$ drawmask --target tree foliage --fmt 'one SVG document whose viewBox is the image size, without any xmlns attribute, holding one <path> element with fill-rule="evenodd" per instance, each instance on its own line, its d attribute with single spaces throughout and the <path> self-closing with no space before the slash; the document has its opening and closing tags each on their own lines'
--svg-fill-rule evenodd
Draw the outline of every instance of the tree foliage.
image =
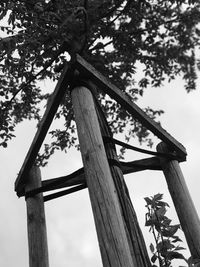
<svg viewBox="0 0 200 267">
<path fill-rule="evenodd" d="M 200 13 L 200 4 L 198 0 L 170 0 L 166 1 L 160 0 L 72 0 L 1 0 L 0 7 L 0 31 L 6 34 L 0 40 L 0 98 L 1 112 L 0 123 L 1 127 L 0 136 L 2 146 L 7 147 L 7 141 L 13 137 L 14 126 L 25 119 L 39 119 L 39 110 L 41 101 L 47 98 L 49 94 L 44 94 L 38 86 L 37 81 L 49 78 L 53 80 L 57 80 L 64 64 L 78 52 L 95 67 L 101 72 L 108 77 L 122 90 L 130 94 L 135 100 L 143 95 L 143 90 L 148 87 L 160 87 L 165 79 L 170 80 L 181 74 L 185 82 L 185 87 L 188 92 L 195 89 L 196 72 L 200 62 L 196 57 L 199 44 L 200 31 L 199 27 Z M 127 124 L 132 128 L 127 134 L 127 140 L 132 136 L 137 136 L 141 142 L 150 140 L 147 131 L 117 104 L 100 94 L 99 97 L 109 120 L 113 132 L 122 132 Z M 65 130 L 56 130 L 52 132 L 55 140 L 51 145 L 46 146 L 46 157 L 58 148 L 65 149 L 75 143 L 73 115 L 69 94 L 67 94 L 57 114 L 58 118 L 63 117 L 65 121 Z M 162 112 L 147 108 L 146 112 L 154 118 Z M 138 69 L 143 70 L 138 80 Z M 69 134 L 65 134 L 66 128 Z"/>
</svg>

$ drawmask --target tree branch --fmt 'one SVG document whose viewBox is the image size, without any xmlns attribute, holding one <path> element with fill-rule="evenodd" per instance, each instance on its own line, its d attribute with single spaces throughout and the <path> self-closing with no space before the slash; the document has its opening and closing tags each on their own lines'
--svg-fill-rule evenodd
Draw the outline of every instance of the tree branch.
<svg viewBox="0 0 200 267">
<path fill-rule="evenodd" d="M 125 11 L 126 11 L 129 6 L 130 5 L 132 0 L 128 0 L 125 6 L 124 7 L 116 17 L 106 26 L 106 28 L 110 26 L 112 23 L 113 25 L 113 22 L 117 20 L 124 12 Z"/>
<path fill-rule="evenodd" d="M 90 49 L 88 50 L 91 51 L 92 51 L 96 49 L 103 49 L 104 48 L 113 42 L 113 40 L 110 41 L 104 44 L 100 43 L 98 43 L 93 47 Z"/>
<path fill-rule="evenodd" d="M 108 16 L 109 16 L 114 12 L 122 5 L 123 1 L 119 1 L 119 3 L 114 6 L 105 14 L 104 14 L 98 18 L 100 20 Z M 99 8 L 96 9 L 101 9 L 101 8 L 103 4 L 97 7 Z"/>
<path fill-rule="evenodd" d="M 88 10 L 88 0 L 84 0 L 84 10 L 85 10 L 84 14 L 85 18 L 84 23 L 85 30 L 83 31 L 85 32 L 84 35 L 85 33 L 83 44 L 79 52 L 79 54 L 82 54 L 84 50 L 86 47 L 88 39 L 89 27 L 89 23 L 88 12 L 87 14 Z"/>
</svg>

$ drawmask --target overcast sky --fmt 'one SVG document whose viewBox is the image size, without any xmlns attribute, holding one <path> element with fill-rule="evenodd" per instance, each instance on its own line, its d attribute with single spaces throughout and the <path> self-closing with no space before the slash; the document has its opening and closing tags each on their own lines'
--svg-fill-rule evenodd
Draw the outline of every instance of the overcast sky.
<svg viewBox="0 0 200 267">
<path fill-rule="evenodd" d="M 64 267 L 68 266 L 73 267 L 102 267 L 98 246 L 90 203 L 87 190 L 86 190 L 45 203 L 48 235 L 49 254 L 51 267 Z M 18 126 L 16 132 L 16 138 L 10 143 L 8 148 L 0 150 L 0 160 L 1 164 L 0 169 L 1 176 L 0 197 L 1 198 L 0 205 L 1 216 L 0 223 L 0 266 L 5 267 L 13 267 L 17 266 L 24 267 L 28 267 L 28 251 L 26 221 L 26 208 L 24 198 L 18 199 L 14 191 L 14 182 L 20 169 L 28 149 L 34 136 L 36 130 L 34 122 L 26 122 Z M 165 113 L 161 119 L 162 125 L 166 130 L 186 147 L 188 154 L 187 161 L 180 164 L 190 192 L 198 213 L 200 215 L 199 186 L 200 182 L 199 177 L 199 159 L 200 143 L 199 139 L 200 123 L 200 110 L 199 105 L 200 97 L 199 84 L 196 91 L 187 94 L 183 88 L 184 85 L 180 78 L 174 82 L 166 85 L 162 88 L 147 90 L 143 98 L 138 103 L 142 108 L 147 106 L 164 109 Z M 169 196 L 164 177 L 161 172 L 153 171 L 146 171 L 138 173 L 130 174 L 125 177 L 129 188 L 131 197 L 138 216 L 139 221 L 148 247 L 154 236 L 148 235 L 148 229 L 144 227 L 145 207 L 144 197 L 153 195 L 157 193 L 164 193 L 165 200 L 169 202 L 171 207 L 167 214 L 173 218 L 175 223 L 177 222 L 173 205 Z M 42 175 L 43 179 L 55 177 L 68 174 L 82 166 L 80 153 L 72 150 L 68 153 L 58 153 L 53 156 L 46 168 L 42 169 Z M 146 156 L 132 151 L 127 154 L 126 160 L 134 160 L 143 158 Z M 132 140 L 132 145 L 138 145 L 136 141 Z"/>
</svg>

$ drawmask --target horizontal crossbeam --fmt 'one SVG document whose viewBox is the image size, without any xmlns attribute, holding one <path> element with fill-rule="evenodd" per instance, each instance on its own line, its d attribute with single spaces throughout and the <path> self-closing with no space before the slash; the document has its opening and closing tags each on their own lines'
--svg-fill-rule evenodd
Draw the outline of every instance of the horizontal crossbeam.
<svg viewBox="0 0 200 267">
<path fill-rule="evenodd" d="M 79 191 L 84 189 L 88 187 L 87 186 L 84 182 L 84 184 L 79 185 L 65 190 L 54 193 L 44 196 L 44 202 L 63 196 Z"/>
<path fill-rule="evenodd" d="M 42 181 L 42 186 L 33 190 L 29 192 L 21 192 L 19 196 L 23 196 L 30 197 L 42 192 L 46 192 L 54 190 L 61 189 L 67 187 L 71 187 L 75 189 L 75 186 L 81 187 L 82 184 L 83 188 L 87 187 L 85 177 L 84 170 L 85 169 L 81 168 L 76 171 L 68 175 L 56 178 L 52 178 L 47 180 Z M 140 171 L 147 170 L 161 170 L 161 168 L 159 158 L 155 157 L 150 157 L 152 158 L 147 158 L 139 160 L 128 162 L 117 161 L 117 164 L 120 164 L 120 167 L 123 173 L 124 174 L 128 174 Z M 62 190 L 60 194 L 54 193 L 55 197 L 65 195 L 64 191 L 62 192 Z M 111 165 L 116 163 L 112 160 L 108 160 L 110 164 Z M 77 190 L 73 191 L 73 189 L 65 192 L 68 194 L 71 192 L 75 192 Z M 51 198 L 50 196 L 49 201 Z M 53 196 L 52 199 L 54 198 Z"/>
<path fill-rule="evenodd" d="M 46 187 L 50 186 L 51 190 L 56 189 L 60 189 L 64 187 L 68 187 L 77 185 L 81 184 L 85 182 L 84 170 L 82 168 L 70 175 L 49 179 L 42 181 L 42 186 Z M 147 170 L 161 170 L 160 161 L 158 157 L 151 157 L 149 158 L 127 162 L 124 162 L 120 161 L 120 167 L 123 173 L 124 174 L 128 174 L 140 171 Z"/>
<path fill-rule="evenodd" d="M 157 123 L 153 120 L 141 109 L 133 102 L 131 100 L 125 93 L 120 90 L 114 85 L 111 83 L 112 82 L 100 73 L 91 65 L 86 61 L 78 54 L 76 57 L 76 68 L 80 71 L 81 75 L 87 77 L 95 83 L 96 83 L 98 87 L 115 100 L 125 109 L 136 119 L 144 126 L 169 146 L 172 150 L 177 152 L 180 157 L 185 161 L 187 153 L 183 145 L 180 143 L 165 130 Z"/>
</svg>

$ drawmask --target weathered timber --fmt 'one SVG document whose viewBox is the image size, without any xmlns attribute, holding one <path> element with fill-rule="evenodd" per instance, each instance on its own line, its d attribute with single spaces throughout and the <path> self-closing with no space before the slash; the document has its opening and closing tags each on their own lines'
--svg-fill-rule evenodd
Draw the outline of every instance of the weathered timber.
<svg viewBox="0 0 200 267">
<path fill-rule="evenodd" d="M 166 159 L 160 158 L 161 165 L 166 179 L 169 190 L 180 221 L 181 226 L 184 232 L 191 254 L 194 259 L 200 259 L 200 222 L 195 208 L 188 189 L 183 175 L 180 167 L 178 161 L 174 160 L 167 161 Z M 166 144 L 162 142 L 158 145 L 157 150 L 160 152 L 170 152 Z"/>
<path fill-rule="evenodd" d="M 28 233 L 29 255 L 29 267 L 49 267 L 48 256 L 47 237 L 46 228 L 45 215 L 43 197 L 41 193 L 31 197 L 26 198 L 27 214 L 27 223 Z M 31 169 L 27 178 L 25 189 L 27 192 L 38 187 L 41 186 L 41 176 L 40 171 L 38 167 L 33 166 Z"/>
<path fill-rule="evenodd" d="M 42 182 L 42 187 L 39 188 L 34 191 L 39 192 L 46 192 L 51 190 L 60 189 L 64 187 L 72 187 L 69 189 L 61 191 L 45 196 L 44 197 L 44 201 L 48 201 L 56 198 L 70 194 L 81 190 L 87 188 L 87 186 L 84 171 L 83 173 L 76 176 L 70 179 L 67 179 L 68 176 L 61 176 L 63 177 L 49 179 Z M 159 163 L 159 159 L 155 157 L 151 157 L 153 158 L 149 158 L 141 160 L 130 162 L 121 162 L 119 161 L 120 168 L 124 175 L 125 174 L 129 174 L 135 172 L 146 170 L 161 170 L 160 164 Z M 30 192 L 31 194 L 35 192 Z"/>
<path fill-rule="evenodd" d="M 44 202 L 58 198 L 72 193 L 82 190 L 88 187 L 87 186 L 84 182 L 84 184 L 81 184 L 77 186 L 72 187 L 68 189 L 64 190 L 54 193 L 44 196 Z"/>
<path fill-rule="evenodd" d="M 98 121 L 91 92 L 86 87 L 80 86 L 82 87 L 77 87 L 72 90 L 72 100 L 79 139 L 81 153 L 84 166 L 86 179 L 89 191 L 98 238 L 103 264 L 104 267 L 137 267 L 136 263 L 132 259 L 129 245 L 124 227 L 123 220 L 119 204 L 119 200 L 117 195 L 116 190 L 111 174 L 106 155 L 101 135 Z"/>
<path fill-rule="evenodd" d="M 175 159 L 179 160 L 179 162 L 181 161 L 180 157 L 177 156 L 176 153 L 161 153 L 153 151 L 140 148 L 121 141 L 111 137 L 106 136 L 108 137 L 103 136 L 104 143 L 106 143 L 110 142 L 123 147 L 124 148 L 135 151 L 142 153 L 156 156 L 163 157 L 171 159 Z"/>
<path fill-rule="evenodd" d="M 141 171 L 148 170 L 161 170 L 161 167 L 160 162 L 158 157 L 152 157 L 150 158 L 146 158 L 138 160 L 127 162 L 123 162 L 119 161 L 121 167 L 120 167 L 123 173 L 124 174 L 128 174 Z"/>
<path fill-rule="evenodd" d="M 82 168 L 77 171 L 73 172 L 72 174 L 55 178 L 53 178 L 42 181 L 42 186 L 48 189 L 44 191 L 49 191 L 48 188 L 50 188 L 50 190 L 60 189 L 65 187 L 69 187 L 85 183 L 86 182 L 85 178 L 84 169 Z"/>
<path fill-rule="evenodd" d="M 28 177 L 28 174 L 31 168 L 34 163 L 40 148 L 46 135 L 55 114 L 57 110 L 61 100 L 65 94 L 67 85 L 72 75 L 72 69 L 66 65 L 52 95 L 48 103 L 46 110 L 42 119 L 40 123 L 39 122 L 39 127 L 33 140 L 25 159 L 17 178 L 15 182 L 15 190 L 19 196 L 24 191 L 24 187 L 26 182 L 26 177 Z"/>
<path fill-rule="evenodd" d="M 136 266 L 145 267 L 150 267 L 151 265 L 148 255 L 144 239 L 138 222 L 136 213 L 133 206 L 130 198 L 128 189 L 124 180 L 123 173 L 120 164 L 115 164 L 110 166 L 111 171 L 113 180 L 115 185 L 119 200 L 123 221 L 126 231 L 127 236 L 128 238 L 129 246 L 131 250 L 132 257 L 136 263 Z M 100 106 L 96 100 L 96 108 L 99 120 L 100 128 L 103 136 L 108 136 L 112 141 L 112 134 L 110 130 L 109 126 L 102 110 Z M 109 142 L 104 144 L 105 145 L 105 149 L 108 159 L 112 159 L 119 162 L 116 151 L 114 141 L 113 143 Z M 132 170 L 138 171 L 137 166 L 133 167 L 132 163 Z M 125 170 L 128 171 L 128 169 Z"/>
<path fill-rule="evenodd" d="M 150 157 L 152 158 L 147 158 L 139 160 L 134 161 L 126 162 L 119 161 L 120 167 L 123 173 L 124 174 L 128 174 L 145 170 L 161 170 L 161 168 L 159 158 L 155 157 Z M 60 188 L 73 186 L 81 184 L 85 182 L 85 178 L 84 171 L 83 172 L 78 174 L 72 178 L 68 179 L 68 175 L 60 177 L 54 178 L 49 179 L 42 181 L 42 186 L 47 187 L 48 185 L 50 189 L 48 189 L 44 191 L 43 192 L 51 190 L 60 189 Z"/>
<path fill-rule="evenodd" d="M 176 151 L 181 156 L 182 160 L 185 160 L 187 155 L 186 150 L 182 144 L 181 144 L 165 130 L 157 123 L 148 116 L 147 116 L 145 112 L 136 105 L 126 94 L 111 83 L 109 79 L 108 79 L 100 73 L 92 66 L 79 55 L 77 55 L 76 60 L 76 66 L 77 68 L 83 76 L 87 77 L 97 84 L 98 87 L 114 99 L 136 119 L 141 122 L 143 126 L 144 126 L 148 129 L 158 137 L 164 142 L 169 145 L 169 147 Z"/>
<path fill-rule="evenodd" d="M 20 194 L 20 196 L 30 196 L 34 195 L 38 193 L 45 192 L 58 189 L 65 187 L 69 187 L 79 185 L 85 183 L 84 169 L 82 168 L 81 168 L 69 175 L 56 178 L 54 178 L 42 181 L 42 186 L 30 191 L 27 191 L 25 195 L 25 193 Z"/>
<path fill-rule="evenodd" d="M 51 191 L 67 187 L 77 186 L 82 185 L 86 183 L 84 171 L 84 168 L 81 168 L 76 171 L 68 175 L 55 178 L 53 178 L 42 181 L 42 186 L 30 191 L 31 192 L 20 192 L 22 193 L 18 196 L 32 196 L 38 193 Z M 161 170 L 160 161 L 158 157 L 150 157 L 152 158 L 147 158 L 139 160 L 127 162 L 118 161 L 118 165 L 120 165 L 120 169 L 122 170 L 123 174 L 128 174 L 140 171 L 149 170 Z M 109 165 L 111 165 L 112 167 L 112 165 L 109 161 Z M 66 193 L 70 193 L 70 191 Z"/>
</svg>

